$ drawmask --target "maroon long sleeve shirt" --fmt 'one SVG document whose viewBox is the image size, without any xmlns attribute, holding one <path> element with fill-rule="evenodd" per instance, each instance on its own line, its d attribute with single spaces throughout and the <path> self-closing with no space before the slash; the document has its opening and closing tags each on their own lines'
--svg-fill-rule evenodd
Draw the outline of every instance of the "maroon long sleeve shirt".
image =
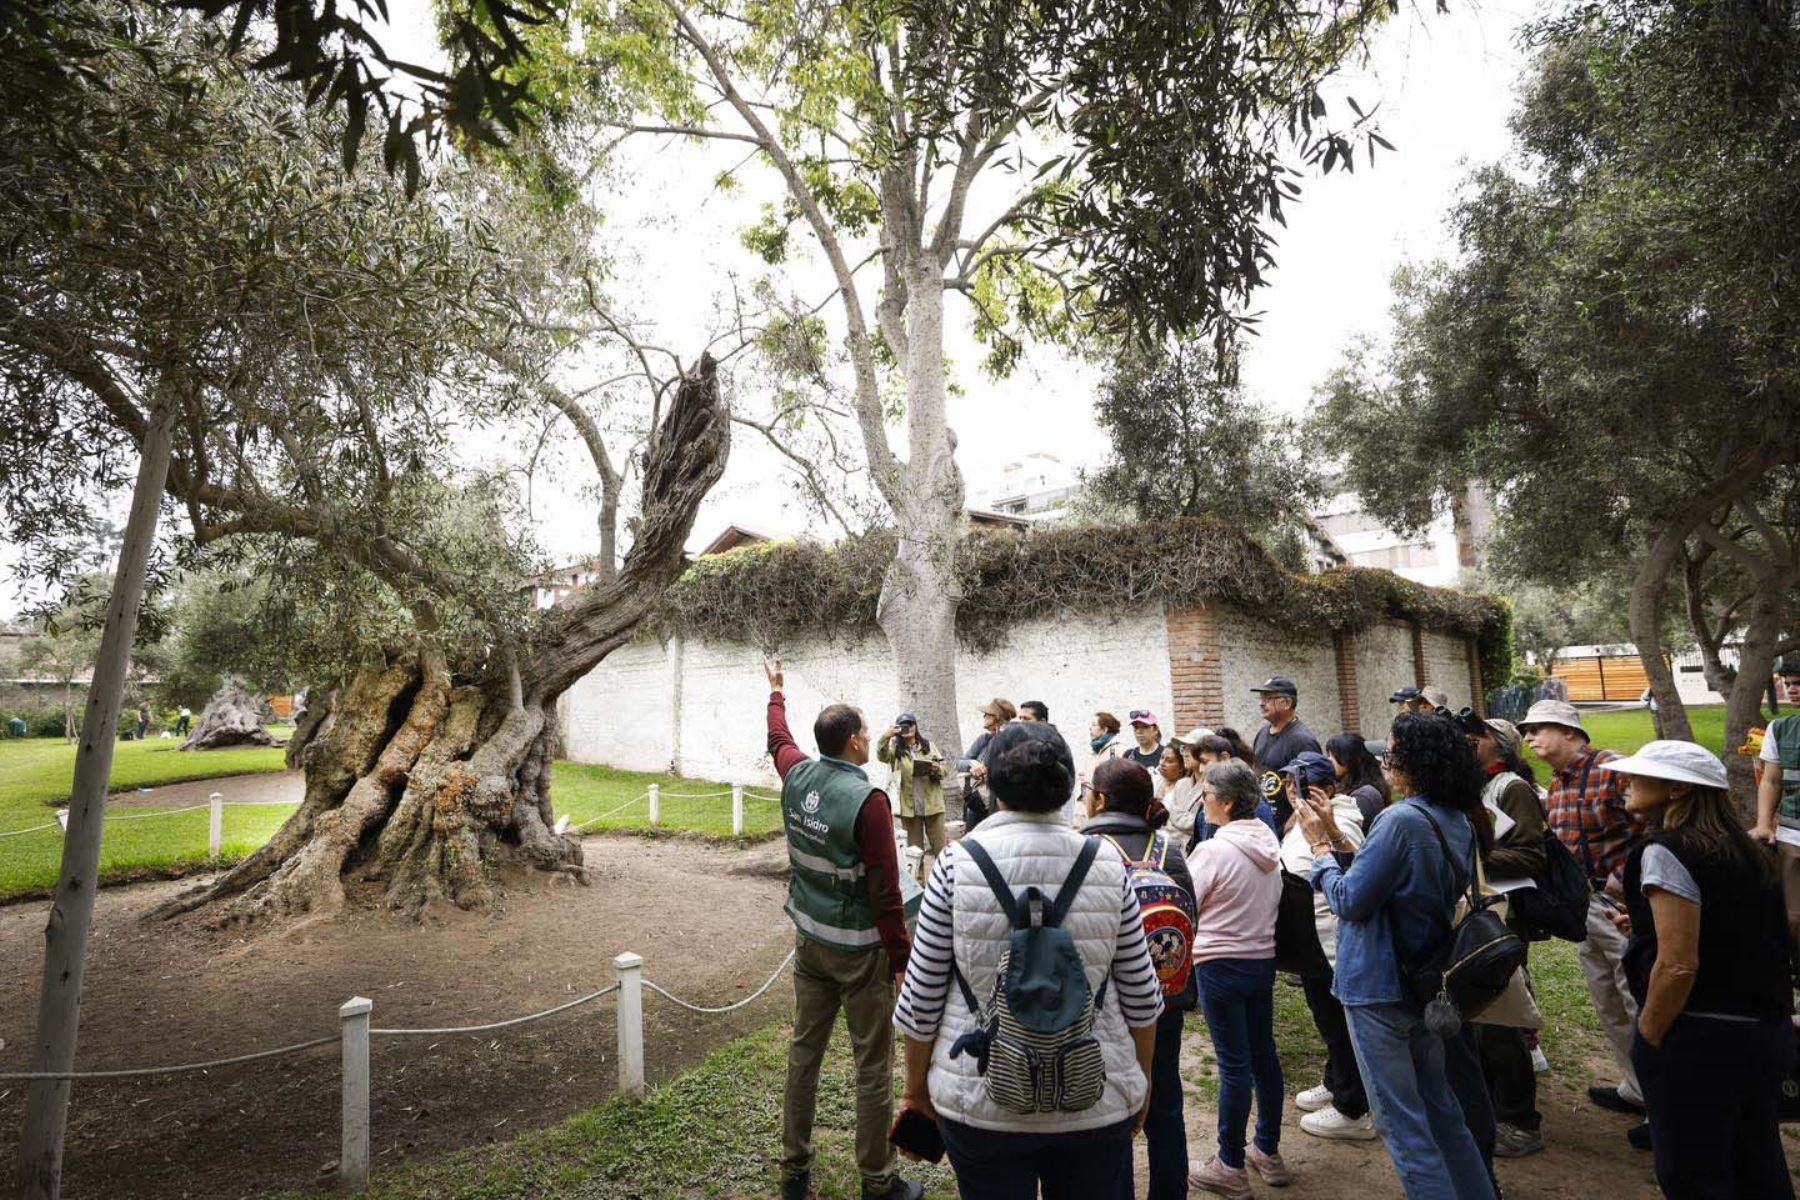
<svg viewBox="0 0 1800 1200">
<path fill-rule="evenodd" d="M 879 934 L 895 977 L 904 974 L 910 949 L 899 884 L 899 864 L 890 802 L 883 789 L 873 789 L 860 809 L 854 827 L 856 843 L 865 871 Z M 767 710 L 768 750 L 783 781 L 790 771 L 809 758 L 795 743 L 787 723 L 784 695 L 772 691 Z"/>
</svg>

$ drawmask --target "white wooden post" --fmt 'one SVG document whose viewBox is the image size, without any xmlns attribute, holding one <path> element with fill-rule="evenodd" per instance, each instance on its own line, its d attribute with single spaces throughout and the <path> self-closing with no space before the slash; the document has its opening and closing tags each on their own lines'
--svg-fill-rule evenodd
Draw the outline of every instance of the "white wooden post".
<svg viewBox="0 0 1800 1200">
<path fill-rule="evenodd" d="M 744 833 L 744 789 L 742 784 L 734 784 L 732 790 L 732 832 L 735 837 L 742 837 Z"/>
<path fill-rule="evenodd" d="M 339 1190 L 361 1193 L 367 1190 L 370 1167 L 370 1065 L 369 1056 L 371 999 L 353 997 L 340 1007 L 342 1073 L 341 1146 L 338 1172 Z"/>
<path fill-rule="evenodd" d="M 633 1098 L 641 1098 L 645 1089 L 643 1029 L 642 975 L 643 959 L 637 953 L 627 952 L 617 956 L 614 961 L 616 979 L 619 985 L 617 1008 L 618 1089 L 621 1094 Z"/>
<path fill-rule="evenodd" d="M 650 784 L 648 790 L 649 802 L 649 823 L 652 828 L 658 827 L 660 820 L 660 784 Z"/>
<path fill-rule="evenodd" d="M 222 793 L 216 791 L 210 794 L 209 805 L 209 861 L 217 861 L 221 854 L 223 803 Z"/>
</svg>

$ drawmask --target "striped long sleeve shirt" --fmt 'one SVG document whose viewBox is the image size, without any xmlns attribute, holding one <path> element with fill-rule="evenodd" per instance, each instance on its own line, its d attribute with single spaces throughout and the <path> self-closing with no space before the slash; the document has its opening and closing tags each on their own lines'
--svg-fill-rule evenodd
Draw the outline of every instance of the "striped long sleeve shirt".
<svg viewBox="0 0 1800 1200">
<path fill-rule="evenodd" d="M 895 1024 L 911 1038 L 929 1042 L 937 1037 L 953 980 L 955 864 L 964 855 L 954 843 L 937 858 L 922 899 L 909 962 L 895 1012 Z M 1163 1008 L 1161 991 L 1147 948 L 1138 900 L 1127 882 L 1122 891 L 1118 935 L 1110 968 L 1111 986 L 1127 1026 L 1141 1028 L 1154 1025 Z"/>
</svg>

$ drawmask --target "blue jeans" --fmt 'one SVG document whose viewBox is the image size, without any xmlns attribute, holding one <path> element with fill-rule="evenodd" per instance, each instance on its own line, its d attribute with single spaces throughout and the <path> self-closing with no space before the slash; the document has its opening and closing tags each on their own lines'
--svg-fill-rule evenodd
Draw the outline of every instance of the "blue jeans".
<svg viewBox="0 0 1800 1200">
<path fill-rule="evenodd" d="M 1119 1195 L 1131 1173 L 1131 1120 L 1091 1131 L 1028 1133 L 985 1130 L 940 1117 L 938 1124 L 962 1200 L 1036 1200 L 1041 1182 L 1043 1200 L 1088 1200 Z"/>
<path fill-rule="evenodd" d="M 1495 1194 L 1485 1164 L 1446 1074 L 1445 1043 L 1424 1026 L 1422 1014 L 1405 1005 L 1345 1005 L 1352 1042 L 1376 1123 L 1400 1179 L 1406 1200 L 1494 1200 Z"/>
<path fill-rule="evenodd" d="M 1210 1031 L 1219 1070 L 1218 1155 L 1224 1165 L 1241 1170 L 1245 1164 L 1246 1132 L 1254 1094 L 1257 1117 L 1255 1143 L 1263 1153 L 1276 1154 L 1285 1099 L 1280 1065 L 1273 1034 L 1273 1005 L 1274 959 L 1214 959 L 1197 964 L 1201 1006 Z"/>
</svg>

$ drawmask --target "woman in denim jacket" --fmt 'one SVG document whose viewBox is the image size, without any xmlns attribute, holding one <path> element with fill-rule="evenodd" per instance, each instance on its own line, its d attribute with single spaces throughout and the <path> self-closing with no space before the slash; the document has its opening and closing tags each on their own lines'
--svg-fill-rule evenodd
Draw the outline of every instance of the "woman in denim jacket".
<svg viewBox="0 0 1800 1200">
<path fill-rule="evenodd" d="M 1424 966 L 1448 947 L 1456 900 L 1469 879 L 1478 842 L 1491 843 L 1491 826 L 1481 818 L 1481 774 L 1461 729 L 1452 721 L 1432 714 L 1406 714 L 1396 719 L 1383 768 L 1396 796 L 1406 797 L 1386 810 L 1347 867 L 1335 856 L 1330 821 L 1309 804 L 1298 811 L 1315 856 L 1310 878 L 1339 919 L 1334 994 L 1345 1007 L 1353 1044 L 1375 1119 L 1408 1200 L 1495 1200 L 1491 1178 L 1446 1074 L 1444 1042 L 1427 1028 L 1402 963 Z M 1452 853 L 1447 861 L 1433 824 Z"/>
</svg>

